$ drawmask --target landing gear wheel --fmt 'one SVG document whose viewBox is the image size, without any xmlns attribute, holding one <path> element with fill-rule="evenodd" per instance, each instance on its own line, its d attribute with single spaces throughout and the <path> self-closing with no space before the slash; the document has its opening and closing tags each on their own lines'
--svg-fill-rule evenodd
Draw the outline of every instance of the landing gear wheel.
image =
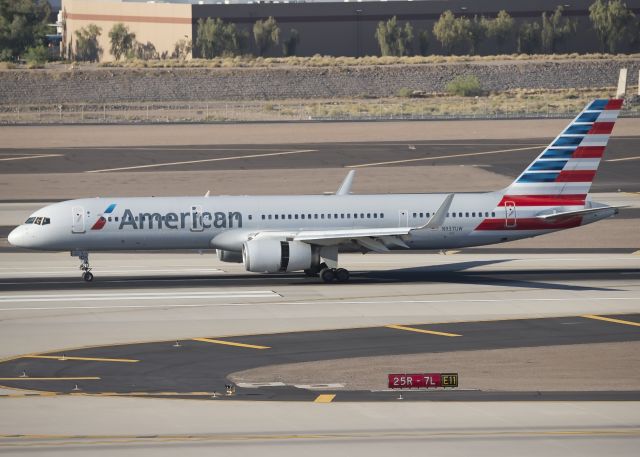
<svg viewBox="0 0 640 457">
<path fill-rule="evenodd" d="M 91 282 L 93 279 L 93 275 L 92 273 L 87 271 L 87 272 L 84 273 L 82 277 L 83 277 L 84 281 L 89 282 Z"/>
<path fill-rule="evenodd" d="M 320 275 L 321 279 L 326 283 L 328 283 L 332 282 L 336 279 L 335 270 L 328 268 L 324 268 L 326 269 L 321 270 Z"/>
<path fill-rule="evenodd" d="M 339 282 L 343 283 L 348 281 L 350 276 L 350 275 L 349 271 L 343 268 L 338 268 L 335 272 L 335 277 L 337 282 Z"/>
</svg>

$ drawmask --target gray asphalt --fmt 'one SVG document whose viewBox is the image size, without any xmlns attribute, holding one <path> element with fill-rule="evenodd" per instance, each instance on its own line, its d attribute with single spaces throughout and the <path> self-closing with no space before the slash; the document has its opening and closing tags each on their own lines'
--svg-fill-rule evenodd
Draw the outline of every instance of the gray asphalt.
<svg viewBox="0 0 640 457">
<path fill-rule="evenodd" d="M 412 144 L 395 142 L 300 144 L 285 144 L 264 146 L 248 145 L 221 146 L 213 145 L 181 146 L 48 148 L 44 149 L 0 149 L 0 156 L 7 157 L 29 154 L 59 154 L 63 157 L 32 160 L 14 160 L 3 162 L 2 173 L 67 173 L 142 166 L 153 164 L 198 161 L 232 157 L 236 159 L 123 170 L 145 172 L 217 170 L 331 168 L 428 157 L 443 157 L 423 162 L 403 162 L 392 164 L 393 166 L 436 165 L 472 165 L 485 167 L 489 170 L 512 178 L 518 175 L 550 141 L 549 137 L 514 140 L 432 141 Z M 626 160 L 602 163 L 591 192 L 613 192 L 619 189 L 628 192 L 640 192 L 640 160 Z M 615 137 L 611 138 L 604 160 L 635 157 L 640 154 L 640 136 L 628 137 Z M 464 156 L 466 154 L 524 147 L 535 147 L 529 151 L 516 151 L 493 154 Z M 274 155 L 270 154 L 307 149 L 315 150 L 304 154 Z"/>
<path fill-rule="evenodd" d="M 592 343 L 634 341 L 640 340 L 640 334 L 635 327 L 585 319 L 564 317 L 554 318 L 451 323 L 412 327 L 433 331 L 461 334 L 459 338 L 447 338 L 437 335 L 399 331 L 384 327 L 242 336 L 222 340 L 269 347 L 265 351 L 192 340 L 181 341 L 177 348 L 174 341 L 168 341 L 67 350 L 64 355 L 68 357 L 132 359 L 138 363 L 107 363 L 94 361 L 20 358 L 0 363 L 0 378 L 17 377 L 24 373 L 31 377 L 75 377 L 98 376 L 98 381 L 1 381 L 4 386 L 60 393 L 73 393 L 76 385 L 86 393 L 136 393 L 140 395 L 167 392 L 178 393 L 171 398 L 211 398 L 201 392 L 223 392 L 229 373 L 267 365 L 383 355 L 443 352 Z M 406 392 L 407 400 L 475 401 L 510 400 L 640 400 L 640 391 L 614 392 L 494 392 L 450 390 L 434 392 Z M 249 400 L 313 400 L 319 393 L 286 385 L 285 387 L 237 388 L 235 395 L 222 398 Z M 394 392 L 351 391 L 337 393 L 336 401 L 395 401 L 398 394 Z M 640 314 L 609 317 L 639 322 Z"/>
</svg>

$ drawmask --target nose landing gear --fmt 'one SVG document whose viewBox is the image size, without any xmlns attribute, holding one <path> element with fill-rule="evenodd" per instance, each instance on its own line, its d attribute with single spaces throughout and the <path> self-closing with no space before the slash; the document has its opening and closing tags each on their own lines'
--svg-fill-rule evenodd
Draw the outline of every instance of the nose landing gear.
<svg viewBox="0 0 640 457">
<path fill-rule="evenodd" d="M 80 270 L 82 270 L 82 279 L 87 282 L 91 282 L 95 276 L 90 272 L 91 268 L 89 262 L 89 253 L 86 251 L 71 251 L 71 256 L 78 257 L 81 261 Z"/>
</svg>

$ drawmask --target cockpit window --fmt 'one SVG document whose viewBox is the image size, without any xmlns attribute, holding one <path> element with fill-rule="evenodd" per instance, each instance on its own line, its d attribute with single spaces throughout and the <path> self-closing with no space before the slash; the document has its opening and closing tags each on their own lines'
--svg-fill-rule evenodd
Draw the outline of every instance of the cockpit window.
<svg viewBox="0 0 640 457">
<path fill-rule="evenodd" d="M 46 217 L 43 217 L 42 221 L 42 225 L 45 225 L 50 224 L 50 218 Z"/>
<path fill-rule="evenodd" d="M 42 221 L 42 217 L 37 217 L 34 223 L 38 225 L 41 225 Z"/>
<path fill-rule="evenodd" d="M 34 217 L 29 217 L 25 222 L 25 224 L 33 224 L 36 218 Z"/>
</svg>

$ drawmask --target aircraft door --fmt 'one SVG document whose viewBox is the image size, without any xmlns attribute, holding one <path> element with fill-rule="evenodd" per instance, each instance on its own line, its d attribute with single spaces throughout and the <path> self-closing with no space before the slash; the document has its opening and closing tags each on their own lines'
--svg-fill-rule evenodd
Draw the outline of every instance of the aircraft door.
<svg viewBox="0 0 640 457">
<path fill-rule="evenodd" d="M 398 214 L 398 227 L 408 227 L 409 225 L 408 218 L 410 213 L 406 210 L 400 210 Z"/>
<path fill-rule="evenodd" d="M 515 202 L 511 201 L 506 201 L 504 205 L 505 209 L 505 228 L 512 228 L 516 227 L 517 223 L 517 215 Z"/>
<path fill-rule="evenodd" d="M 72 233 L 85 233 L 85 213 L 83 207 L 72 207 Z"/>
<path fill-rule="evenodd" d="M 204 229 L 203 225 L 203 221 L 202 212 L 203 214 L 202 206 L 196 205 L 191 207 L 191 221 L 190 230 L 193 232 L 200 232 Z"/>
</svg>

